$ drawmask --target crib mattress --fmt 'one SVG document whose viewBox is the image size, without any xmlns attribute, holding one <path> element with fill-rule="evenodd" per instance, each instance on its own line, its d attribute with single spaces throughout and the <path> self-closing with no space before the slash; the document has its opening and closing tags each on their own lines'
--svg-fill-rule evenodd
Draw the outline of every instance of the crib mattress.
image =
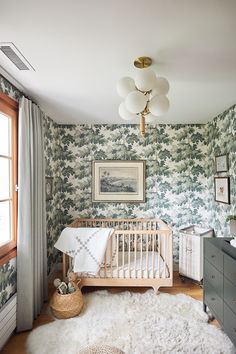
<svg viewBox="0 0 236 354">
<path fill-rule="evenodd" d="M 139 279 L 146 278 L 144 279 L 153 278 L 167 278 L 170 276 L 169 272 L 168 267 L 161 256 L 158 257 L 158 252 L 149 252 L 147 257 L 144 251 L 141 258 L 141 252 L 136 252 L 136 263 L 133 252 L 131 252 L 130 257 L 130 263 L 128 260 L 128 252 L 124 252 L 124 266 L 123 263 L 123 259 L 122 252 L 119 252 L 118 267 L 117 266 L 117 258 L 113 262 L 112 267 L 107 265 L 106 270 L 105 267 L 101 267 L 97 275 L 92 274 L 84 272 L 82 273 L 78 273 L 78 277 L 103 278 L 124 278 L 128 279 L 133 278 Z M 140 261 L 142 257 L 142 262 Z"/>
</svg>

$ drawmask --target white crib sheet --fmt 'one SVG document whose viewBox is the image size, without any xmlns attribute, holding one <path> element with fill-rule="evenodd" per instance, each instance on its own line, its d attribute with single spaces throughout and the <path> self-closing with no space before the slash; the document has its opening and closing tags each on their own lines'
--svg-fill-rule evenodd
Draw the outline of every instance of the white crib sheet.
<svg viewBox="0 0 236 354">
<path fill-rule="evenodd" d="M 148 260 L 146 260 L 146 252 L 142 252 L 142 265 L 141 262 L 141 252 L 137 252 L 136 257 L 136 270 L 135 265 L 134 252 L 131 252 L 130 257 L 130 265 L 128 259 L 128 252 L 124 252 L 124 267 L 123 262 L 122 252 L 119 252 L 118 268 L 117 265 L 117 259 L 115 258 L 114 262 L 113 267 L 107 267 L 106 270 L 102 266 L 97 276 L 87 273 L 78 273 L 78 277 L 85 277 L 108 278 L 137 278 L 139 279 L 144 278 L 169 278 L 169 270 L 162 257 L 160 256 L 158 261 L 158 253 L 155 251 L 153 255 L 151 251 L 148 254 Z"/>
</svg>

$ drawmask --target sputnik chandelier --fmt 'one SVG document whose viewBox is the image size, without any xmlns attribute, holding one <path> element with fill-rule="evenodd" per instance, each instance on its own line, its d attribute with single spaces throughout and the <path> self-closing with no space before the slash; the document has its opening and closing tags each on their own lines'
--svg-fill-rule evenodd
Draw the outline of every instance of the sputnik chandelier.
<svg viewBox="0 0 236 354">
<path fill-rule="evenodd" d="M 119 96 L 125 100 L 119 105 L 119 114 L 122 119 L 127 120 L 137 119 L 137 117 L 140 117 L 140 132 L 142 136 L 145 136 L 145 118 L 147 123 L 151 123 L 156 121 L 156 117 L 164 115 L 169 109 L 169 101 L 166 96 L 169 90 L 169 84 L 166 78 L 156 76 L 155 72 L 149 68 L 152 63 L 152 59 L 148 57 L 139 57 L 134 62 L 134 66 L 140 70 L 136 73 L 135 79 L 128 77 L 124 77 L 119 80 L 117 84 L 117 89 Z"/>
</svg>

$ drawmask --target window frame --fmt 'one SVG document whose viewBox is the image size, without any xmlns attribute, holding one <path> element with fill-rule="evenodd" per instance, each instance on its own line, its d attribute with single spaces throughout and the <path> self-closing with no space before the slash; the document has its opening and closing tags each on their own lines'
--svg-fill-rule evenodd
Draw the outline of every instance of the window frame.
<svg viewBox="0 0 236 354">
<path fill-rule="evenodd" d="M 16 256 L 17 236 L 18 200 L 17 189 L 16 189 L 18 178 L 18 171 L 17 167 L 18 159 L 18 148 L 17 150 L 18 142 L 18 108 L 19 106 L 17 102 L 9 97 L 4 93 L 0 92 L 0 112 L 4 113 L 10 118 L 12 123 L 11 140 L 11 157 L 12 162 L 11 166 L 12 168 L 11 183 L 11 189 L 12 193 L 11 198 L 5 200 L 12 200 L 12 215 L 11 219 L 12 233 L 12 240 L 0 247 L 0 266 Z"/>
</svg>

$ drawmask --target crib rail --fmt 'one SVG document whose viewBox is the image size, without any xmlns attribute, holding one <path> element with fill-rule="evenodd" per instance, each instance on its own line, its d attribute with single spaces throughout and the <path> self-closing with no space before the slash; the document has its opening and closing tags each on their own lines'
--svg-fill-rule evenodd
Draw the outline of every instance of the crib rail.
<svg viewBox="0 0 236 354">
<path fill-rule="evenodd" d="M 172 231 L 171 230 L 161 219 L 148 219 L 144 218 L 126 219 L 99 218 L 91 218 L 93 219 L 87 218 L 79 218 L 74 221 L 74 222 L 67 226 L 72 227 L 110 227 L 121 230 L 158 230 L 156 229 Z"/>
</svg>

